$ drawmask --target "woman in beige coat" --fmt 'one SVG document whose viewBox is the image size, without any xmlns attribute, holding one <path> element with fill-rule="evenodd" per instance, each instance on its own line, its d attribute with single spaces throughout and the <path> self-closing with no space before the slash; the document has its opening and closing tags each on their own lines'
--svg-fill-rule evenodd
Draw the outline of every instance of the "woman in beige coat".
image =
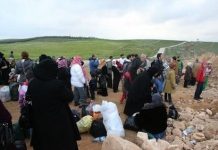
<svg viewBox="0 0 218 150">
<path fill-rule="evenodd" d="M 172 103 L 172 99 L 171 94 L 174 90 L 176 85 L 176 81 L 174 80 L 176 80 L 175 69 L 175 65 L 176 64 L 172 63 L 168 66 L 170 66 L 170 70 L 168 72 L 166 79 L 164 90 L 165 95 L 164 98 L 165 96 L 165 101 L 171 103 Z"/>
</svg>

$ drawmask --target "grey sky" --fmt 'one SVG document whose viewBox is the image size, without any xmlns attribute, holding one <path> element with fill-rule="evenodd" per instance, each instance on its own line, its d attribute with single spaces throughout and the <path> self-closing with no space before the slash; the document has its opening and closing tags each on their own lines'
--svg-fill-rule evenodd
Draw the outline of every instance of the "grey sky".
<svg viewBox="0 0 218 150">
<path fill-rule="evenodd" d="M 112 39 L 163 39 L 186 40 L 196 40 L 197 38 L 203 41 L 218 41 L 218 1 L 216 0 L 0 0 L 0 39 L 7 38 L 22 38 L 40 36 L 59 35 L 82 36 L 88 36 Z"/>
</svg>

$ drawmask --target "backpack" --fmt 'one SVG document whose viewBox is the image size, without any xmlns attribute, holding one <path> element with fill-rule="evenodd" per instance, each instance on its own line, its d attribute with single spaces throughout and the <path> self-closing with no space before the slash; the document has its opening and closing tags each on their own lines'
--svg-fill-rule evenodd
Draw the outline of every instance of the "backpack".
<svg viewBox="0 0 218 150">
<path fill-rule="evenodd" d="M 172 105 L 169 107 L 168 118 L 177 119 L 178 119 L 179 115 L 177 110 L 176 109 L 174 105 Z"/>
</svg>

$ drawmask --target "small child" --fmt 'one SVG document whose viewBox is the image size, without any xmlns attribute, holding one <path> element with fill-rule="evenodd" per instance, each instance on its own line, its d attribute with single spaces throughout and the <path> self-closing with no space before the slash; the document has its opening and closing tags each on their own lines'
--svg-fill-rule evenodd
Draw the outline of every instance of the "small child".
<svg viewBox="0 0 218 150">
<path fill-rule="evenodd" d="M 15 72 L 15 70 L 16 69 L 12 68 L 10 73 L 9 74 L 9 83 L 14 82 L 18 81 L 17 80 L 17 76 Z"/>
<path fill-rule="evenodd" d="M 91 74 L 91 80 L 89 82 L 89 88 L 91 96 L 91 100 L 94 100 L 95 98 L 95 92 L 97 88 L 97 80 L 95 75 L 93 74 Z"/>
<path fill-rule="evenodd" d="M 18 101 L 21 109 L 25 106 L 26 102 L 26 94 L 28 87 L 28 82 L 26 81 L 27 82 L 23 82 L 21 86 L 19 88 L 19 97 Z"/>
</svg>

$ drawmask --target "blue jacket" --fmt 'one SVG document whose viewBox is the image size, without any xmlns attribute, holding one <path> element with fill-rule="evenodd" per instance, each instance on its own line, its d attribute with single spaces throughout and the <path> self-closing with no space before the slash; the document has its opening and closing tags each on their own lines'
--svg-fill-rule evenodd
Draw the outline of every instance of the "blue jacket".
<svg viewBox="0 0 218 150">
<path fill-rule="evenodd" d="M 98 59 L 94 59 L 90 58 L 89 61 L 89 63 L 90 73 L 94 73 L 98 68 L 99 63 Z"/>
</svg>

